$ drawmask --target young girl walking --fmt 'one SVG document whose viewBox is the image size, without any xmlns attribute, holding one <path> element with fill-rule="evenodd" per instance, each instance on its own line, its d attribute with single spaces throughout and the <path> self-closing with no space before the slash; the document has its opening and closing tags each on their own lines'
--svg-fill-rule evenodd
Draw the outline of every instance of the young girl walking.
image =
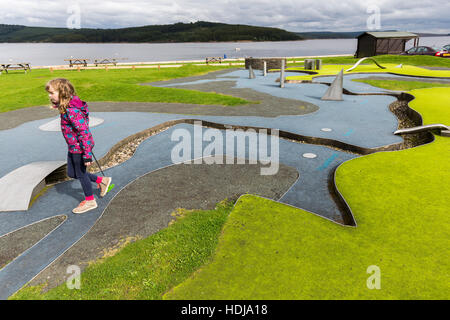
<svg viewBox="0 0 450 320">
<path fill-rule="evenodd" d="M 94 146 L 94 141 L 89 128 L 89 116 L 88 105 L 77 96 L 73 86 L 67 79 L 57 78 L 48 82 L 45 88 L 49 95 L 50 100 L 54 108 L 59 110 L 61 122 L 61 131 L 68 145 L 67 166 L 67 173 L 69 177 L 78 179 L 82 186 L 85 198 L 77 207 L 73 209 L 73 213 L 79 214 L 97 208 L 97 204 L 93 194 L 92 182 L 97 183 L 100 189 L 100 196 L 103 197 L 107 192 L 112 179 L 111 177 L 103 177 L 92 174 L 85 169 L 92 164 L 92 150 Z"/>
</svg>

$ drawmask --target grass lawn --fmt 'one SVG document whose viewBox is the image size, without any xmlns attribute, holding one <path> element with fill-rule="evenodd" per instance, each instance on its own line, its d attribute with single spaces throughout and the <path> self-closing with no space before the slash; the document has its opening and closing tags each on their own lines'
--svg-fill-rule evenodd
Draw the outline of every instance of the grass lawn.
<svg viewBox="0 0 450 320">
<path fill-rule="evenodd" d="M 226 222 L 213 261 L 164 296 L 165 299 L 403 299 L 447 299 L 450 294 L 448 248 L 450 244 L 450 217 L 448 213 L 448 200 L 450 196 L 450 186 L 445 182 L 450 180 L 450 139 L 437 136 L 433 143 L 402 151 L 377 153 L 347 161 L 338 168 L 336 176 L 337 186 L 352 209 L 357 222 L 357 228 L 344 227 L 298 209 L 251 195 L 242 197 Z M 417 98 L 411 102 L 411 107 L 422 113 L 425 124 L 436 122 L 450 123 L 450 88 L 431 88 L 411 91 Z M 381 289 L 369 290 L 366 284 L 369 276 L 367 268 L 373 265 L 379 267 L 381 274 Z"/>
<path fill-rule="evenodd" d="M 439 200 L 435 204 L 428 202 L 423 205 L 405 204 L 398 206 L 398 201 L 381 186 L 374 188 L 369 183 L 380 179 L 376 166 L 371 166 L 373 176 L 366 177 L 370 170 L 363 171 L 367 175 L 358 174 L 347 177 L 353 182 L 356 177 L 368 182 L 360 185 L 361 192 L 354 192 L 354 197 L 348 198 L 358 221 L 358 228 L 343 227 L 301 210 L 265 199 L 249 195 L 241 198 L 226 223 L 213 261 L 163 297 L 166 299 L 403 299 L 448 299 L 450 289 L 446 280 L 449 264 L 445 253 L 448 247 L 449 219 L 445 208 L 446 196 L 436 193 L 428 200 Z M 372 265 L 379 266 L 381 273 L 381 290 L 369 290 L 366 285 L 368 277 L 367 268 Z M 418 200 L 419 192 L 427 188 L 422 188 L 405 200 Z M 385 200 L 371 202 L 366 199 L 381 199 L 386 196 Z M 416 182 L 409 180 L 403 182 L 410 183 Z"/>
<path fill-rule="evenodd" d="M 0 76 L 0 85 L 2 92 L 0 96 L 0 112 L 4 112 L 27 107 L 42 105 L 50 105 L 45 85 L 50 79 L 61 77 L 69 79 L 73 83 L 78 95 L 87 102 L 100 101 L 119 101 L 152 102 L 183 103 L 206 105 L 210 104 L 232 106 L 251 103 L 249 101 L 228 95 L 173 88 L 163 88 L 139 85 L 139 83 L 159 81 L 204 74 L 218 69 L 218 67 L 189 65 L 177 68 L 145 69 L 130 69 L 90 70 L 74 71 L 57 70 L 52 73 L 47 69 L 38 69 L 26 74 L 22 72 L 12 72 L 6 75 Z"/>
<path fill-rule="evenodd" d="M 429 88 L 438 87 L 450 87 L 450 83 L 435 83 L 415 81 L 409 81 L 387 80 L 363 79 L 353 79 L 353 81 L 364 83 L 377 87 L 390 90 L 409 91 L 415 89 Z"/>
<path fill-rule="evenodd" d="M 44 299 L 54 300 L 61 299 L 79 300 L 102 299 L 160 299 L 164 293 L 175 285 L 180 283 L 209 260 L 216 248 L 220 232 L 226 219 L 233 207 L 233 202 L 223 201 L 217 205 L 215 210 L 203 211 L 196 211 L 178 210 L 176 221 L 167 228 L 145 239 L 139 240 L 128 245 L 113 256 L 101 260 L 91 265 L 81 275 L 81 290 L 69 290 L 65 284 L 41 294 L 42 287 L 28 287 L 21 290 L 9 299 L 31 299 L 35 300 Z"/>
</svg>

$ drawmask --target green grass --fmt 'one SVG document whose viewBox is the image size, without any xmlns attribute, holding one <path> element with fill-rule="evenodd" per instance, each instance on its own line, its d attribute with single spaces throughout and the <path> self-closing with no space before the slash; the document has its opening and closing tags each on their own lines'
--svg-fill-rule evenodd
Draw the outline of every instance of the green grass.
<svg viewBox="0 0 450 320">
<path fill-rule="evenodd" d="M 163 88 L 139 85 L 139 83 L 159 81 L 204 74 L 211 71 L 217 70 L 217 67 L 189 65 L 177 68 L 145 69 L 123 69 L 97 70 L 67 71 L 59 70 L 52 73 L 47 69 L 39 69 L 25 74 L 21 72 L 14 72 L 0 77 L 0 86 L 2 90 L 0 97 L 0 112 L 4 112 L 39 105 L 49 105 L 49 101 L 45 86 L 48 80 L 59 77 L 68 78 L 74 85 L 78 95 L 87 102 L 100 101 L 119 101 L 152 102 L 182 103 L 208 105 L 210 104 L 232 106 L 248 104 L 247 100 L 227 95 L 174 88 Z"/>
<path fill-rule="evenodd" d="M 41 295 L 42 286 L 36 287 L 25 287 L 10 298 L 14 300 L 33 299 L 47 299 L 51 300 L 64 299 L 76 300 L 81 299 L 160 299 L 165 292 L 175 285 L 183 281 L 191 274 L 208 261 L 215 250 L 220 232 L 226 219 L 233 207 L 233 203 L 229 201 L 223 201 L 217 205 L 215 210 L 197 211 L 178 210 L 176 221 L 167 228 L 145 239 L 139 240 L 126 246 L 112 257 L 105 258 L 86 268 L 81 276 L 81 290 L 69 290 L 65 284 L 58 286 Z"/>
<path fill-rule="evenodd" d="M 357 228 L 343 227 L 302 210 L 251 195 L 242 197 L 231 214 L 225 226 L 213 261 L 180 285 L 165 295 L 164 299 L 437 299 L 446 299 L 450 293 L 446 276 L 449 265 L 444 253 L 450 244 L 447 235 L 449 231 L 444 195 L 433 194 L 439 202 L 435 205 L 429 203 L 418 210 L 396 206 L 396 201 L 387 204 L 376 201 L 373 205 L 362 197 L 380 196 L 365 182 L 361 187 L 362 192 L 357 195 L 357 201 L 362 202 L 362 208 L 353 204 L 358 224 Z M 366 285 L 368 266 L 377 265 L 381 271 L 381 290 L 369 290 Z M 377 188 L 384 196 L 388 193 Z M 392 195 L 385 200 L 392 200 Z"/>
<path fill-rule="evenodd" d="M 419 112 L 422 116 L 424 124 L 442 123 L 445 124 L 450 125 L 450 88 L 440 87 L 438 88 L 431 88 L 410 90 L 412 91 L 408 92 L 416 98 L 408 104 L 411 108 Z M 450 141 L 448 138 L 443 141 Z"/>
<path fill-rule="evenodd" d="M 184 282 L 166 294 L 164 299 L 441 299 L 447 299 L 450 294 L 450 284 L 447 277 L 450 264 L 447 252 L 450 245 L 450 217 L 448 213 L 448 200 L 450 196 L 450 186 L 445 182 L 450 180 L 450 139 L 437 136 L 435 142 L 411 149 L 394 152 L 382 152 L 361 157 L 346 162 L 339 167 L 336 174 L 336 184 L 353 211 L 357 222 L 357 228 L 341 226 L 299 209 L 254 196 L 245 196 L 238 201 L 225 226 L 212 262 L 206 265 Z M 425 124 L 437 122 L 450 124 L 450 88 L 432 88 L 411 91 L 417 97 L 409 104 L 422 114 Z M 368 277 L 367 268 L 372 265 L 379 266 L 381 273 L 381 290 L 369 290 L 366 285 Z"/>
<path fill-rule="evenodd" d="M 366 83 L 375 87 L 391 90 L 405 91 L 409 91 L 415 89 L 419 89 L 437 87 L 449 87 L 450 84 L 446 83 L 435 83 L 415 81 L 408 81 L 386 80 L 362 79 L 353 79 L 352 81 L 360 82 L 362 83 Z"/>
</svg>

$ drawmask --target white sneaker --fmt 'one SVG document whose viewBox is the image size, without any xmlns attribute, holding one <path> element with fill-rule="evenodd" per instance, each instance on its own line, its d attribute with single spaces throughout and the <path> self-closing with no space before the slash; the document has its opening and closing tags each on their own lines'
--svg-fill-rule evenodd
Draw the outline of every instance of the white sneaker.
<svg viewBox="0 0 450 320">
<path fill-rule="evenodd" d="M 97 208 L 97 204 L 95 199 L 93 200 L 83 200 L 78 206 L 78 207 L 73 209 L 72 212 L 76 214 L 80 214 L 94 209 Z"/>
<path fill-rule="evenodd" d="M 111 183 L 112 179 L 111 177 L 103 177 L 102 180 L 103 181 L 99 184 L 98 184 L 101 190 L 100 195 L 102 197 L 104 197 L 108 191 L 108 189 Z"/>
</svg>

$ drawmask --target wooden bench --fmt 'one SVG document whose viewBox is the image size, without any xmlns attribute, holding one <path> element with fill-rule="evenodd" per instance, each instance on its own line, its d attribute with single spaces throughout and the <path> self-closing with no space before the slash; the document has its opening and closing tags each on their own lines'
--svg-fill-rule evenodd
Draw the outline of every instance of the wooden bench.
<svg viewBox="0 0 450 320">
<path fill-rule="evenodd" d="M 27 70 L 31 72 L 30 63 L 7 63 L 5 64 L 0 64 L 1 67 L 0 74 L 4 71 L 8 74 L 8 70 L 24 70 L 26 74 Z"/>
<path fill-rule="evenodd" d="M 222 63 L 222 58 L 220 57 L 206 57 L 206 64 L 208 64 L 210 62 L 217 62 Z"/>
<path fill-rule="evenodd" d="M 98 66 L 100 64 L 113 64 L 115 67 L 117 64 L 117 60 L 115 59 L 95 59 L 94 62 L 95 66 Z"/>
<path fill-rule="evenodd" d="M 73 58 L 69 58 L 71 59 L 66 59 L 63 61 L 69 61 L 69 67 L 73 67 L 75 65 L 81 65 L 85 67 L 87 67 L 87 61 L 89 61 L 89 59 L 83 59 Z"/>
</svg>

